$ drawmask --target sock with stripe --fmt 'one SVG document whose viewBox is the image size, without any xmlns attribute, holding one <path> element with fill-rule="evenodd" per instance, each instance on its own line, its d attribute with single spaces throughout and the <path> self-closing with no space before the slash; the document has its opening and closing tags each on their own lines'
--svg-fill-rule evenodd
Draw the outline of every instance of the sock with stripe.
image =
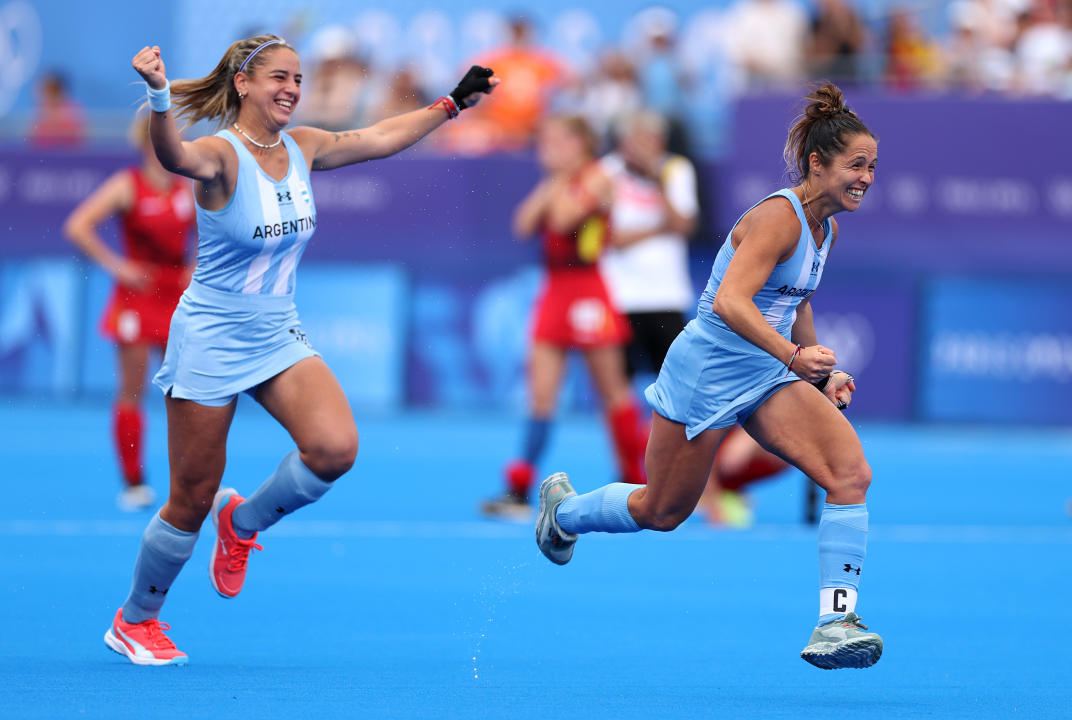
<svg viewBox="0 0 1072 720">
<path fill-rule="evenodd" d="M 837 505 L 826 503 L 819 524 L 818 538 L 820 579 L 820 625 L 838 619 L 855 610 L 859 583 L 866 552 L 868 525 L 868 513 L 865 504 L 849 505 Z"/>
</svg>

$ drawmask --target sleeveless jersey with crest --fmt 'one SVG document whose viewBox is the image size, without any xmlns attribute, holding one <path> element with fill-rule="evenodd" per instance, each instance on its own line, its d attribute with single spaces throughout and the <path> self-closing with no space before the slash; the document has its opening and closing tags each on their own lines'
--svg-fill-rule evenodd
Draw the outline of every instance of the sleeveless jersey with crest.
<svg viewBox="0 0 1072 720">
<path fill-rule="evenodd" d="M 299 145 L 284 131 L 281 136 L 289 155 L 289 167 L 284 179 L 277 181 L 268 176 L 245 146 L 233 133 L 225 129 L 216 134 L 231 143 L 239 157 L 238 176 L 233 195 L 225 207 L 212 211 L 197 207 L 199 240 L 197 266 L 193 280 L 212 289 L 227 292 L 260 295 L 290 295 L 294 292 L 296 267 L 317 223 L 315 205 L 311 194 L 309 172 Z"/>
<path fill-rule="evenodd" d="M 775 197 L 785 197 L 792 205 L 802 228 L 796 250 L 790 258 L 776 265 L 768 279 L 753 300 L 769 325 L 788 339 L 795 319 L 797 306 L 812 295 L 819 284 L 832 241 L 832 224 L 829 218 L 824 221 L 825 238 L 821 248 L 817 247 L 808 225 L 801 202 L 790 189 L 782 189 L 768 196 L 748 210 Z M 733 226 L 716 257 L 709 281 L 699 300 L 698 317 L 706 329 L 727 345 L 738 349 L 756 351 L 756 347 L 733 331 L 712 309 L 715 296 L 735 251 L 732 242 L 732 234 L 740 219 Z"/>
</svg>

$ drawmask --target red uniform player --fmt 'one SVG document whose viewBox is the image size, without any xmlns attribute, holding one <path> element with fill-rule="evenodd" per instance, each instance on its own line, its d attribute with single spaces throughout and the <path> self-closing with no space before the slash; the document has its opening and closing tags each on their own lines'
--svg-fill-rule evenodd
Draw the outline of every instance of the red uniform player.
<svg viewBox="0 0 1072 720">
<path fill-rule="evenodd" d="M 136 118 L 131 135 L 142 154 L 142 165 L 117 171 L 72 211 L 63 228 L 68 238 L 117 281 L 101 319 L 101 332 L 117 344 L 119 352 L 119 385 L 114 412 L 114 437 L 125 486 L 119 497 L 120 508 L 131 510 L 150 507 L 156 496 L 145 482 L 142 459 L 143 415 L 141 400 L 151 348 L 165 348 L 171 317 L 190 276 L 189 251 L 194 218 L 194 202 L 189 183 L 165 171 L 156 159 L 148 139 L 146 117 Z M 111 217 L 119 217 L 122 230 L 122 254 L 113 250 L 98 236 L 97 227 Z"/>
<path fill-rule="evenodd" d="M 514 220 L 515 234 L 524 237 L 539 233 L 543 238 L 547 271 L 545 285 L 535 308 L 529 359 L 530 410 L 521 457 L 506 466 L 506 493 L 482 505 L 487 515 L 524 518 L 531 512 L 528 495 L 533 482 L 537 464 L 544 451 L 569 350 L 578 350 L 583 354 L 604 407 L 615 448 L 621 479 L 629 483 L 643 483 L 644 440 L 639 411 L 625 372 L 622 348 L 632 335 L 627 321 L 612 303 L 596 262 L 609 237 L 608 211 L 612 197 L 611 182 L 595 161 L 595 137 L 582 119 L 569 116 L 553 116 L 544 123 L 537 140 L 538 156 L 546 176 L 518 207 Z"/>
</svg>

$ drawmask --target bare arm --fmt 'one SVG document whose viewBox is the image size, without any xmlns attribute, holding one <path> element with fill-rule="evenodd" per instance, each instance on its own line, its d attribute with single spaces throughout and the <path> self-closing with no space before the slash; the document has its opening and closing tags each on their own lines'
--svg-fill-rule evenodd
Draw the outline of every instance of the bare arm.
<svg viewBox="0 0 1072 720">
<path fill-rule="evenodd" d="M 645 230 L 623 231 L 614 231 L 612 238 L 612 244 L 617 247 L 624 247 L 635 244 L 652 237 L 669 233 L 687 238 L 694 232 L 696 220 L 695 215 L 684 215 L 677 212 L 663 195 L 663 200 L 665 211 L 664 221 L 657 226 Z"/>
<path fill-rule="evenodd" d="M 98 226 L 112 217 L 128 211 L 133 204 L 134 189 L 130 172 L 122 171 L 112 175 L 73 210 L 64 223 L 63 230 L 64 236 L 106 272 L 122 284 L 134 287 L 143 287 L 149 279 L 136 263 L 124 257 L 104 242 L 96 230 Z"/>
<path fill-rule="evenodd" d="M 546 214 L 551 200 L 556 191 L 555 187 L 561 180 L 554 178 L 547 178 L 542 181 L 523 199 L 514 212 L 512 228 L 516 237 L 527 238 L 538 232 Z"/>
<path fill-rule="evenodd" d="M 170 110 L 163 112 L 150 111 L 149 135 L 157 158 L 167 170 L 209 184 L 219 178 L 224 168 L 223 144 L 214 138 L 202 138 L 193 142 L 183 141 Z M 133 67 L 152 89 L 161 90 L 168 84 L 165 67 L 160 55 L 160 46 L 144 47 L 132 60 Z"/>
<path fill-rule="evenodd" d="M 691 237 L 696 227 L 698 205 L 696 183 L 696 172 L 691 162 L 680 156 L 672 155 L 665 159 L 658 177 L 663 201 L 667 216 L 666 224 L 669 231 L 687 238 Z"/>
<path fill-rule="evenodd" d="M 657 226 L 643 230 L 615 232 L 612 241 L 615 246 L 623 247 L 637 243 L 657 235 L 672 234 L 688 238 L 694 233 L 696 224 L 695 171 L 687 160 L 678 156 L 666 156 L 660 148 L 655 148 L 647 155 L 639 153 L 640 160 L 634 167 L 634 171 L 643 174 L 657 186 L 662 210 L 662 218 Z"/>
<path fill-rule="evenodd" d="M 735 232 L 743 232 L 740 242 L 723 278 L 713 304 L 713 309 L 733 331 L 785 364 L 793 363 L 793 370 L 805 380 L 816 381 L 830 372 L 835 362 L 834 355 L 827 349 L 817 345 L 808 346 L 797 355 L 796 350 L 798 343 L 788 341 L 768 324 L 753 300 L 771 274 L 776 264 L 791 256 L 800 234 L 799 225 L 787 204 L 767 201 L 751 211 L 749 222 L 740 224 Z M 810 307 L 804 311 L 810 321 Z"/>
<path fill-rule="evenodd" d="M 305 150 L 308 146 L 312 170 L 327 170 L 393 155 L 413 145 L 451 118 L 444 106 L 438 102 L 429 107 L 386 118 L 367 128 L 343 132 L 332 133 L 309 127 L 298 128 L 292 133 Z M 490 93 L 499 82 L 498 78 L 492 77 L 492 69 L 473 66 L 451 94 L 459 109 L 475 106 L 485 94 Z"/>
<path fill-rule="evenodd" d="M 340 132 L 330 132 L 310 127 L 295 128 L 291 133 L 303 148 L 310 148 L 312 170 L 327 170 L 362 162 L 391 156 L 413 145 L 447 121 L 449 117 L 442 108 L 432 107 L 413 111 L 385 119 L 367 128 Z"/>
<path fill-rule="evenodd" d="M 574 229 L 589 216 L 598 211 L 608 211 L 612 202 L 613 187 L 610 178 L 598 167 L 593 166 L 580 181 L 579 188 L 572 188 L 569 183 L 562 183 L 557 186 L 557 191 L 551 199 L 546 218 L 549 228 L 556 232 L 568 232 Z"/>
</svg>

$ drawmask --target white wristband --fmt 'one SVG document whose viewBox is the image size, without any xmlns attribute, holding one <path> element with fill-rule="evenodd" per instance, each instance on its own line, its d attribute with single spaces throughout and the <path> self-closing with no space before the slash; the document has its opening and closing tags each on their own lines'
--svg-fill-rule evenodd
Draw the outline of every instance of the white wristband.
<svg viewBox="0 0 1072 720">
<path fill-rule="evenodd" d="M 170 82 L 167 80 L 165 85 L 161 90 L 156 90 L 147 85 L 147 92 L 148 104 L 151 110 L 155 112 L 165 112 L 169 110 L 171 106 L 170 86 Z"/>
</svg>

